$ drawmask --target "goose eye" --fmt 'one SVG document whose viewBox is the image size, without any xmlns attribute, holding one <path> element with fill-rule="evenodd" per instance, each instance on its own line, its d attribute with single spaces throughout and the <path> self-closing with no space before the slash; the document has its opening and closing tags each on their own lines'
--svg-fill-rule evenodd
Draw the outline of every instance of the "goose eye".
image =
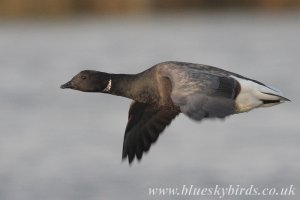
<svg viewBox="0 0 300 200">
<path fill-rule="evenodd" d="M 86 76 L 81 76 L 81 79 L 84 80 L 86 79 Z"/>
</svg>

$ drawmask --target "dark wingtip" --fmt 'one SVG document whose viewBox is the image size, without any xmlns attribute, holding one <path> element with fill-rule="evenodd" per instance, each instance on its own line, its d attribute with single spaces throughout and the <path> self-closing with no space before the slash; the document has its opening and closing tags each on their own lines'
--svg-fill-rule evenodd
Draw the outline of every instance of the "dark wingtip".
<svg viewBox="0 0 300 200">
<path fill-rule="evenodd" d="M 128 157 L 128 162 L 129 166 L 131 166 L 134 159 L 134 156 L 133 158 L 129 157 L 129 155 L 123 153 L 122 156 L 122 162 L 126 162 L 124 161 L 127 160 Z"/>
<path fill-rule="evenodd" d="M 130 166 L 133 161 L 135 157 L 134 155 L 130 155 L 129 153 L 128 158 L 128 159 L 129 164 Z"/>
<path fill-rule="evenodd" d="M 278 96 L 281 98 L 280 101 L 291 101 L 291 100 L 285 97 L 281 96 Z"/>
<path fill-rule="evenodd" d="M 128 155 L 124 154 L 124 151 L 122 155 L 122 159 L 123 163 L 127 158 L 127 156 Z"/>
</svg>

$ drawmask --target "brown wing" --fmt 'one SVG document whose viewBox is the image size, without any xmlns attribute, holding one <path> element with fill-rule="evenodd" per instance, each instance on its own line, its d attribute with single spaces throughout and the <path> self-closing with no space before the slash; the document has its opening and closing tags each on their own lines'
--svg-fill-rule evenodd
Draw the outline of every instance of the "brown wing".
<svg viewBox="0 0 300 200">
<path fill-rule="evenodd" d="M 128 157 L 129 164 L 133 161 L 136 156 L 139 161 L 142 158 L 143 152 L 147 152 L 150 148 L 151 144 L 155 142 L 158 138 L 160 133 L 162 133 L 166 126 L 170 124 L 172 120 L 179 114 L 179 111 L 175 110 L 166 109 L 148 104 L 141 103 L 133 101 L 130 107 L 129 111 L 128 122 L 126 127 L 123 145 L 123 149 L 122 158 L 125 159 Z"/>
</svg>

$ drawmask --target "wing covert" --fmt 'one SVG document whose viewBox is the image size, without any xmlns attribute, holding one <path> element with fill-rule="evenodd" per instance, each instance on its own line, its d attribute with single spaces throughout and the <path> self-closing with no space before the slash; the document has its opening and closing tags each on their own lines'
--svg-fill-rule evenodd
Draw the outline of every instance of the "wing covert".
<svg viewBox="0 0 300 200">
<path fill-rule="evenodd" d="M 201 120 L 204 118 L 223 118 L 235 112 L 235 99 L 240 89 L 239 83 L 234 79 L 222 73 L 213 73 L 208 70 L 204 70 L 200 67 L 197 68 L 189 66 L 178 66 L 175 65 L 171 66 L 166 66 L 161 68 L 162 75 L 169 78 L 172 84 L 171 98 L 174 104 L 180 107 L 180 110 L 189 117 L 195 120 Z"/>
</svg>

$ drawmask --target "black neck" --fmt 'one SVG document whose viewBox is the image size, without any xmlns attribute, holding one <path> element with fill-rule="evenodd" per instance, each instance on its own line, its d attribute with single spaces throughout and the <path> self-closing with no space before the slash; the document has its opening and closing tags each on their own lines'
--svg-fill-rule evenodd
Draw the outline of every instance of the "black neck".
<svg viewBox="0 0 300 200">
<path fill-rule="evenodd" d="M 150 76 L 144 76 L 144 74 L 129 75 L 127 74 L 111 74 L 111 89 L 109 92 L 110 94 L 120 96 L 126 97 L 137 101 L 139 102 L 148 103 L 154 103 L 158 101 L 159 94 L 158 93 L 154 83 Z"/>
<path fill-rule="evenodd" d="M 137 79 L 136 75 L 122 74 L 110 74 L 111 82 L 111 89 L 109 93 L 114 95 L 126 97 L 132 99 L 134 99 L 135 93 L 135 89 L 134 91 L 135 86 L 134 85 Z"/>
</svg>

